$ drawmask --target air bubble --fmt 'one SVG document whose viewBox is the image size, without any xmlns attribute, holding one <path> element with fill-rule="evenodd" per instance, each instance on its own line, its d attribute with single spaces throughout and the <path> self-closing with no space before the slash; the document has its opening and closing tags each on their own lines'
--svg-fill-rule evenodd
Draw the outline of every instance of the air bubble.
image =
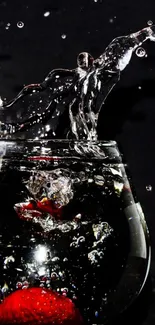
<svg viewBox="0 0 155 325">
<path fill-rule="evenodd" d="M 24 23 L 21 21 L 20 20 L 17 24 L 18 29 L 19 28 L 23 28 L 24 27 Z"/>
<path fill-rule="evenodd" d="M 152 186 L 151 185 L 147 185 L 146 188 L 147 191 L 152 191 Z"/>
<path fill-rule="evenodd" d="M 153 24 L 152 20 L 150 20 L 146 23 L 150 26 L 153 25 Z"/>
<path fill-rule="evenodd" d="M 67 35 L 66 37 L 66 34 L 62 34 L 61 37 L 62 39 L 66 39 Z"/>
<path fill-rule="evenodd" d="M 146 54 L 146 52 L 144 48 L 140 47 L 138 49 L 137 47 L 136 54 L 138 57 L 144 57 Z"/>
</svg>

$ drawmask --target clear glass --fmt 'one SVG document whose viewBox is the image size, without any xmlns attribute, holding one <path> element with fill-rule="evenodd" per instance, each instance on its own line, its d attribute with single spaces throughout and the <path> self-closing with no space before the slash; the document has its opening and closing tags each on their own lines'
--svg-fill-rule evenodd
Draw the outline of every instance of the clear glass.
<svg viewBox="0 0 155 325">
<path fill-rule="evenodd" d="M 52 140 L 27 141 L 21 140 L 0 140 L 0 204 L 1 208 L 0 229 L 0 256 L 1 284 L 0 324 L 24 323 L 39 324 L 105 324 L 110 321 L 131 304 L 141 291 L 145 283 L 150 265 L 150 250 L 148 230 L 141 207 L 132 191 L 132 186 L 127 167 L 123 162 L 116 142 L 94 141 Z"/>
</svg>

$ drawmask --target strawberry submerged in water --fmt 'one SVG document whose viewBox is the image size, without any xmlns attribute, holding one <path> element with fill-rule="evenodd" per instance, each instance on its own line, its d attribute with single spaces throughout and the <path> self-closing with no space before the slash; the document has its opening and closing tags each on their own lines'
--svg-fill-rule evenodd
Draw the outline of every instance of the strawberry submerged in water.
<svg viewBox="0 0 155 325">
<path fill-rule="evenodd" d="M 36 325 L 40 324 L 45 325 L 82 325 L 84 324 L 80 313 L 73 303 L 69 298 L 59 295 L 51 290 L 34 287 L 21 290 L 23 289 L 18 290 L 6 297 L 4 301 L 0 305 L 0 324 L 10 325 L 14 324 L 21 325 Z"/>
<path fill-rule="evenodd" d="M 56 220 L 61 218 L 62 208 L 62 207 L 57 206 L 52 200 L 45 198 L 44 197 L 41 201 L 37 201 L 31 200 L 31 202 L 26 203 L 28 202 L 19 203 L 15 204 L 14 208 L 18 215 L 21 219 L 28 219 L 26 220 L 33 219 L 34 217 L 38 218 L 42 216 L 42 214 L 48 213 L 49 215 L 53 216 Z"/>
</svg>

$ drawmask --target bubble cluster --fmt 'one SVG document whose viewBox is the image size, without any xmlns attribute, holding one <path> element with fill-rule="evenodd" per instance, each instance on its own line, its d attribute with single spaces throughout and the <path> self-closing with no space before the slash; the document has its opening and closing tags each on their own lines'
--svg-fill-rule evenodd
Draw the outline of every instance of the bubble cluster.
<svg viewBox="0 0 155 325">
<path fill-rule="evenodd" d="M 101 251 L 97 250 L 94 250 L 88 253 L 88 259 L 91 263 L 92 264 L 97 264 L 99 259 L 101 259 L 104 255 L 105 254 Z"/>
<path fill-rule="evenodd" d="M 110 227 L 110 225 L 106 222 L 100 222 L 102 223 L 94 224 L 93 223 L 92 228 L 94 235 L 95 239 L 96 239 L 93 243 L 93 247 L 95 247 L 99 244 L 104 242 L 105 238 L 106 238 L 111 235 L 111 234 L 113 231 L 112 227 Z"/>
<path fill-rule="evenodd" d="M 76 247 L 76 248 L 80 246 L 80 244 L 85 242 L 85 237 L 83 236 L 78 237 L 80 238 L 74 237 L 73 238 L 73 242 L 71 242 L 70 247 Z"/>
</svg>

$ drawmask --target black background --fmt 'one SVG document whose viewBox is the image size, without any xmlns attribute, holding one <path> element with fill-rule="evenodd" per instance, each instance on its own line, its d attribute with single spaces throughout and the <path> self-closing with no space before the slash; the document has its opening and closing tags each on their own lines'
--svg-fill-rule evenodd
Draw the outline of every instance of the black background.
<svg viewBox="0 0 155 325">
<path fill-rule="evenodd" d="M 0 96 L 8 100 L 15 96 L 25 84 L 41 82 L 51 69 L 58 68 L 76 68 L 76 56 L 82 51 L 88 51 L 96 58 L 101 54 L 113 38 L 135 32 L 147 26 L 147 21 L 152 20 L 155 24 L 155 0 L 148 0 L 143 2 L 139 0 L 131 1 L 117 0 L 46 0 L 42 1 L 34 0 L 0 1 Z M 152 245 L 152 253 L 151 276 L 153 285 L 155 281 L 155 202 L 154 198 L 155 188 L 155 64 L 155 43 L 147 41 L 144 46 L 148 57 L 139 58 L 134 54 L 130 63 L 123 72 L 119 83 L 113 90 L 102 109 L 98 131 L 100 139 L 115 139 L 124 155 L 129 167 L 137 193 L 138 198 L 144 211 L 150 232 Z M 155 316 L 155 288 L 152 288 L 152 294 L 148 312 L 141 324 L 154 324 Z M 19 20 L 25 24 L 23 28 L 16 27 Z M 151 191 L 146 190 L 147 185 L 153 186 Z M 50 11 L 49 17 L 44 17 L 44 13 Z M 66 35 L 65 40 L 60 36 Z M 6 29 L 8 23 L 12 24 Z"/>
</svg>

